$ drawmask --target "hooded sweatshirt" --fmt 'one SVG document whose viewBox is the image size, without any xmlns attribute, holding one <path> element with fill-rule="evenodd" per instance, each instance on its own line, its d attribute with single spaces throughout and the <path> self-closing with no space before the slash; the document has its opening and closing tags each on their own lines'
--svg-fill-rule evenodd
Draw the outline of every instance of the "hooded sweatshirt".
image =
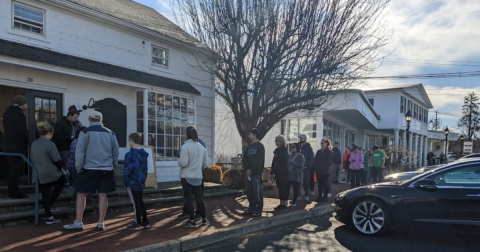
<svg viewBox="0 0 480 252">
<path fill-rule="evenodd" d="M 349 161 L 350 163 L 349 168 L 352 170 L 358 170 L 362 168 L 363 160 L 363 153 L 360 151 L 351 151 L 349 157 Z"/>
<path fill-rule="evenodd" d="M 145 182 L 147 177 L 148 167 L 148 158 L 149 154 L 145 150 L 141 148 L 133 148 L 130 152 L 126 153 L 124 163 L 124 182 L 125 186 L 130 188 L 136 191 L 142 191 L 145 187 Z"/>
</svg>

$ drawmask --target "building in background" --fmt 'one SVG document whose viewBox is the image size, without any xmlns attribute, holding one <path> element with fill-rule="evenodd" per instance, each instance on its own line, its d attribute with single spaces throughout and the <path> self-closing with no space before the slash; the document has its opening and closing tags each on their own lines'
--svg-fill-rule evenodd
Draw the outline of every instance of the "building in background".
<svg viewBox="0 0 480 252">
<path fill-rule="evenodd" d="M 214 135 L 214 119 L 215 107 L 213 73 L 205 72 L 193 67 L 197 62 L 192 52 L 203 49 L 195 40 L 173 23 L 154 10 L 130 0 L 103 1 L 91 0 L 25 0 L 17 1 L 5 0 L 0 2 L 0 112 L 4 112 L 14 96 L 20 94 L 28 98 L 28 117 L 30 141 L 35 140 L 35 124 L 40 121 L 56 122 L 60 117 L 65 115 L 70 105 L 85 106 L 86 110 L 81 113 L 80 120 L 84 125 L 88 125 L 88 115 L 91 110 L 97 110 L 103 113 L 105 126 L 115 131 L 121 149 L 120 160 L 128 150 L 127 137 L 129 133 L 136 131 L 144 133 L 144 144 L 154 146 L 158 181 L 178 181 L 179 168 L 176 161 L 179 149 L 185 138 L 185 127 L 190 124 L 196 125 L 202 140 L 206 143 L 210 159 L 215 158 Z"/>
</svg>

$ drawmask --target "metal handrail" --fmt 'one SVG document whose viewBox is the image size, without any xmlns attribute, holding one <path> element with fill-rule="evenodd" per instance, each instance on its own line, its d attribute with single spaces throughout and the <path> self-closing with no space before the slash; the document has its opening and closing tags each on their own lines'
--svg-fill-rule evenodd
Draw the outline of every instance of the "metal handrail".
<svg viewBox="0 0 480 252">
<path fill-rule="evenodd" d="M 38 225 L 38 219 L 39 215 L 38 202 L 39 204 L 38 197 L 39 192 L 38 183 L 38 171 L 37 169 L 29 159 L 24 155 L 20 153 L 10 153 L 0 152 L 0 155 L 7 156 L 17 156 L 21 157 L 24 161 L 28 163 L 30 167 L 32 167 L 35 172 L 34 174 L 35 186 L 35 225 Z"/>
</svg>

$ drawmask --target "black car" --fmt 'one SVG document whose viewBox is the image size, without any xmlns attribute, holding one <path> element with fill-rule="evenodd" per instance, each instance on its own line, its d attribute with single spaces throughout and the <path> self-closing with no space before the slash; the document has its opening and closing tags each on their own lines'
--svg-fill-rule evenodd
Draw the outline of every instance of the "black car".
<svg viewBox="0 0 480 252">
<path fill-rule="evenodd" d="M 401 226 L 427 228 L 443 230 L 448 229 L 470 232 L 480 232 L 480 158 L 471 158 L 458 161 L 420 174 L 406 181 L 386 182 L 352 189 L 338 193 L 335 200 L 336 208 L 336 219 L 351 226 L 358 232 L 365 235 L 378 235 L 387 231 L 390 226 Z"/>
</svg>

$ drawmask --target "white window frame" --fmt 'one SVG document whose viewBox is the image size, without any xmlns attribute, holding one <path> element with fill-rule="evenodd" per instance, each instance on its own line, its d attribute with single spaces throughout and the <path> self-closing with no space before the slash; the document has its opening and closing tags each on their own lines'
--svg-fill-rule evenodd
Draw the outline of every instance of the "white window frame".
<svg viewBox="0 0 480 252">
<path fill-rule="evenodd" d="M 151 54 L 152 52 L 151 59 L 151 63 L 154 67 L 155 66 L 166 68 L 169 68 L 169 50 L 165 48 L 158 46 L 152 45 L 152 47 Z M 164 51 L 165 52 L 166 58 L 161 57 L 157 56 L 154 55 L 154 51 L 155 49 Z M 163 60 L 167 63 L 166 64 L 162 64 L 156 63 L 154 62 L 154 58 L 161 59 L 159 60 Z"/>
<path fill-rule="evenodd" d="M 45 35 L 45 24 L 46 14 L 45 10 L 44 10 L 16 2 L 12 2 L 12 29 L 28 32 L 39 35 Z M 25 17 L 16 16 L 15 13 L 15 6 L 19 6 L 28 9 L 42 13 L 42 21 L 41 25 L 38 21 L 26 19 Z M 40 29 L 41 32 L 37 32 L 30 30 L 23 29 L 20 27 L 15 27 L 16 22 L 21 24 L 28 25 L 28 26 Z M 28 22 L 16 20 L 16 18 L 21 19 L 23 19 L 32 23 L 26 23 Z M 35 23 L 37 24 L 39 25 L 35 25 Z"/>
</svg>

